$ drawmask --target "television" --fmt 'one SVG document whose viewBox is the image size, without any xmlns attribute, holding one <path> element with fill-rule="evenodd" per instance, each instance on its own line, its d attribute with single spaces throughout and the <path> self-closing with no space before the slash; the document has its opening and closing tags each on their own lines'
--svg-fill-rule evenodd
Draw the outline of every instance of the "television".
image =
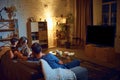
<svg viewBox="0 0 120 80">
<path fill-rule="evenodd" d="M 115 33 L 115 29 L 116 31 L 115 26 L 111 26 L 99 25 L 88 25 L 86 31 L 86 44 L 95 44 L 97 46 L 101 46 L 105 47 L 109 46 L 110 47 L 114 47 Z"/>
</svg>

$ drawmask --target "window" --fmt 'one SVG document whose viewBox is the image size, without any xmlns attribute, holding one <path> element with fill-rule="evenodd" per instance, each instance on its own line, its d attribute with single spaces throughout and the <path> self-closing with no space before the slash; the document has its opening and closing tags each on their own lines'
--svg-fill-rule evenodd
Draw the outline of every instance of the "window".
<svg viewBox="0 0 120 80">
<path fill-rule="evenodd" d="M 116 26 L 116 17 L 117 9 L 117 5 L 116 0 L 102 0 L 102 21 L 103 25 L 111 25 Z"/>
</svg>

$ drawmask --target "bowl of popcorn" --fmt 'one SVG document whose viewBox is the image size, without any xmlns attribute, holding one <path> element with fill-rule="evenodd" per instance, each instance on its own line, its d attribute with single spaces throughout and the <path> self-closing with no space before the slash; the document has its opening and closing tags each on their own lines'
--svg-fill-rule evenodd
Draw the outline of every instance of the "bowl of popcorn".
<svg viewBox="0 0 120 80">
<path fill-rule="evenodd" d="M 67 56 L 72 56 L 76 53 L 73 52 L 71 52 L 67 54 L 69 55 Z"/>
</svg>

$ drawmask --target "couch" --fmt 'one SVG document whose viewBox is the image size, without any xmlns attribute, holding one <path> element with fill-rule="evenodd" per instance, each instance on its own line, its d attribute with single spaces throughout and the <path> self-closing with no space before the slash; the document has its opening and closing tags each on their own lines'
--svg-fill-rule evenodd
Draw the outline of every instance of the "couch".
<svg viewBox="0 0 120 80">
<path fill-rule="evenodd" d="M 48 64 L 46 61 L 41 59 L 40 61 L 30 61 L 16 60 L 12 60 L 10 59 L 8 53 L 9 55 L 9 51 L 6 51 L 1 57 L 0 61 L 0 65 L 2 72 L 2 73 L 4 76 L 4 80 L 36 80 L 34 79 L 33 79 L 33 75 L 34 75 L 38 73 L 38 66 L 41 66 L 43 74 L 44 74 L 44 78 L 39 78 L 39 80 L 87 80 L 87 71 L 88 73 L 87 69 L 79 66 L 72 69 L 71 70 L 58 68 L 59 69 L 52 69 Z M 78 71 L 79 69 L 79 73 Z"/>
<path fill-rule="evenodd" d="M 6 53 L 1 56 L 1 60 L 0 64 L 2 69 L 0 70 L 2 70 L 2 74 L 4 75 L 5 80 L 32 80 L 32 77 L 33 75 L 38 73 L 37 68 L 40 64 L 39 62 L 34 62 L 19 60 L 12 60 L 10 59 L 8 54 L 9 52 L 8 50 Z M 45 79 L 41 79 L 39 80 L 43 80 Z"/>
</svg>

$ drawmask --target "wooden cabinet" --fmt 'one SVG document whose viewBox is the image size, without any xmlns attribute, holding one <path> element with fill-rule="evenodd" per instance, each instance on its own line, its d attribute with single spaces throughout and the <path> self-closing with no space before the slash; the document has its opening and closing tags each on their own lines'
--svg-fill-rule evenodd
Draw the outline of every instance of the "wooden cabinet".
<svg viewBox="0 0 120 80">
<path fill-rule="evenodd" d="M 0 20 L 0 46 L 5 46 L 3 45 L 8 44 L 11 42 L 9 42 L 12 37 L 18 37 L 18 30 L 17 19 L 12 19 L 14 20 Z"/>
<path fill-rule="evenodd" d="M 36 42 L 40 43 L 43 49 L 49 48 L 48 47 L 48 40 L 47 27 L 47 22 L 27 22 L 27 35 L 29 42 L 28 43 L 30 47 L 34 42 Z"/>
<path fill-rule="evenodd" d="M 96 46 L 92 44 L 89 44 L 85 46 L 85 55 L 90 58 L 94 59 L 98 61 L 107 62 L 114 62 L 115 58 L 115 52 L 114 48 L 110 47 L 102 47 Z"/>
</svg>

